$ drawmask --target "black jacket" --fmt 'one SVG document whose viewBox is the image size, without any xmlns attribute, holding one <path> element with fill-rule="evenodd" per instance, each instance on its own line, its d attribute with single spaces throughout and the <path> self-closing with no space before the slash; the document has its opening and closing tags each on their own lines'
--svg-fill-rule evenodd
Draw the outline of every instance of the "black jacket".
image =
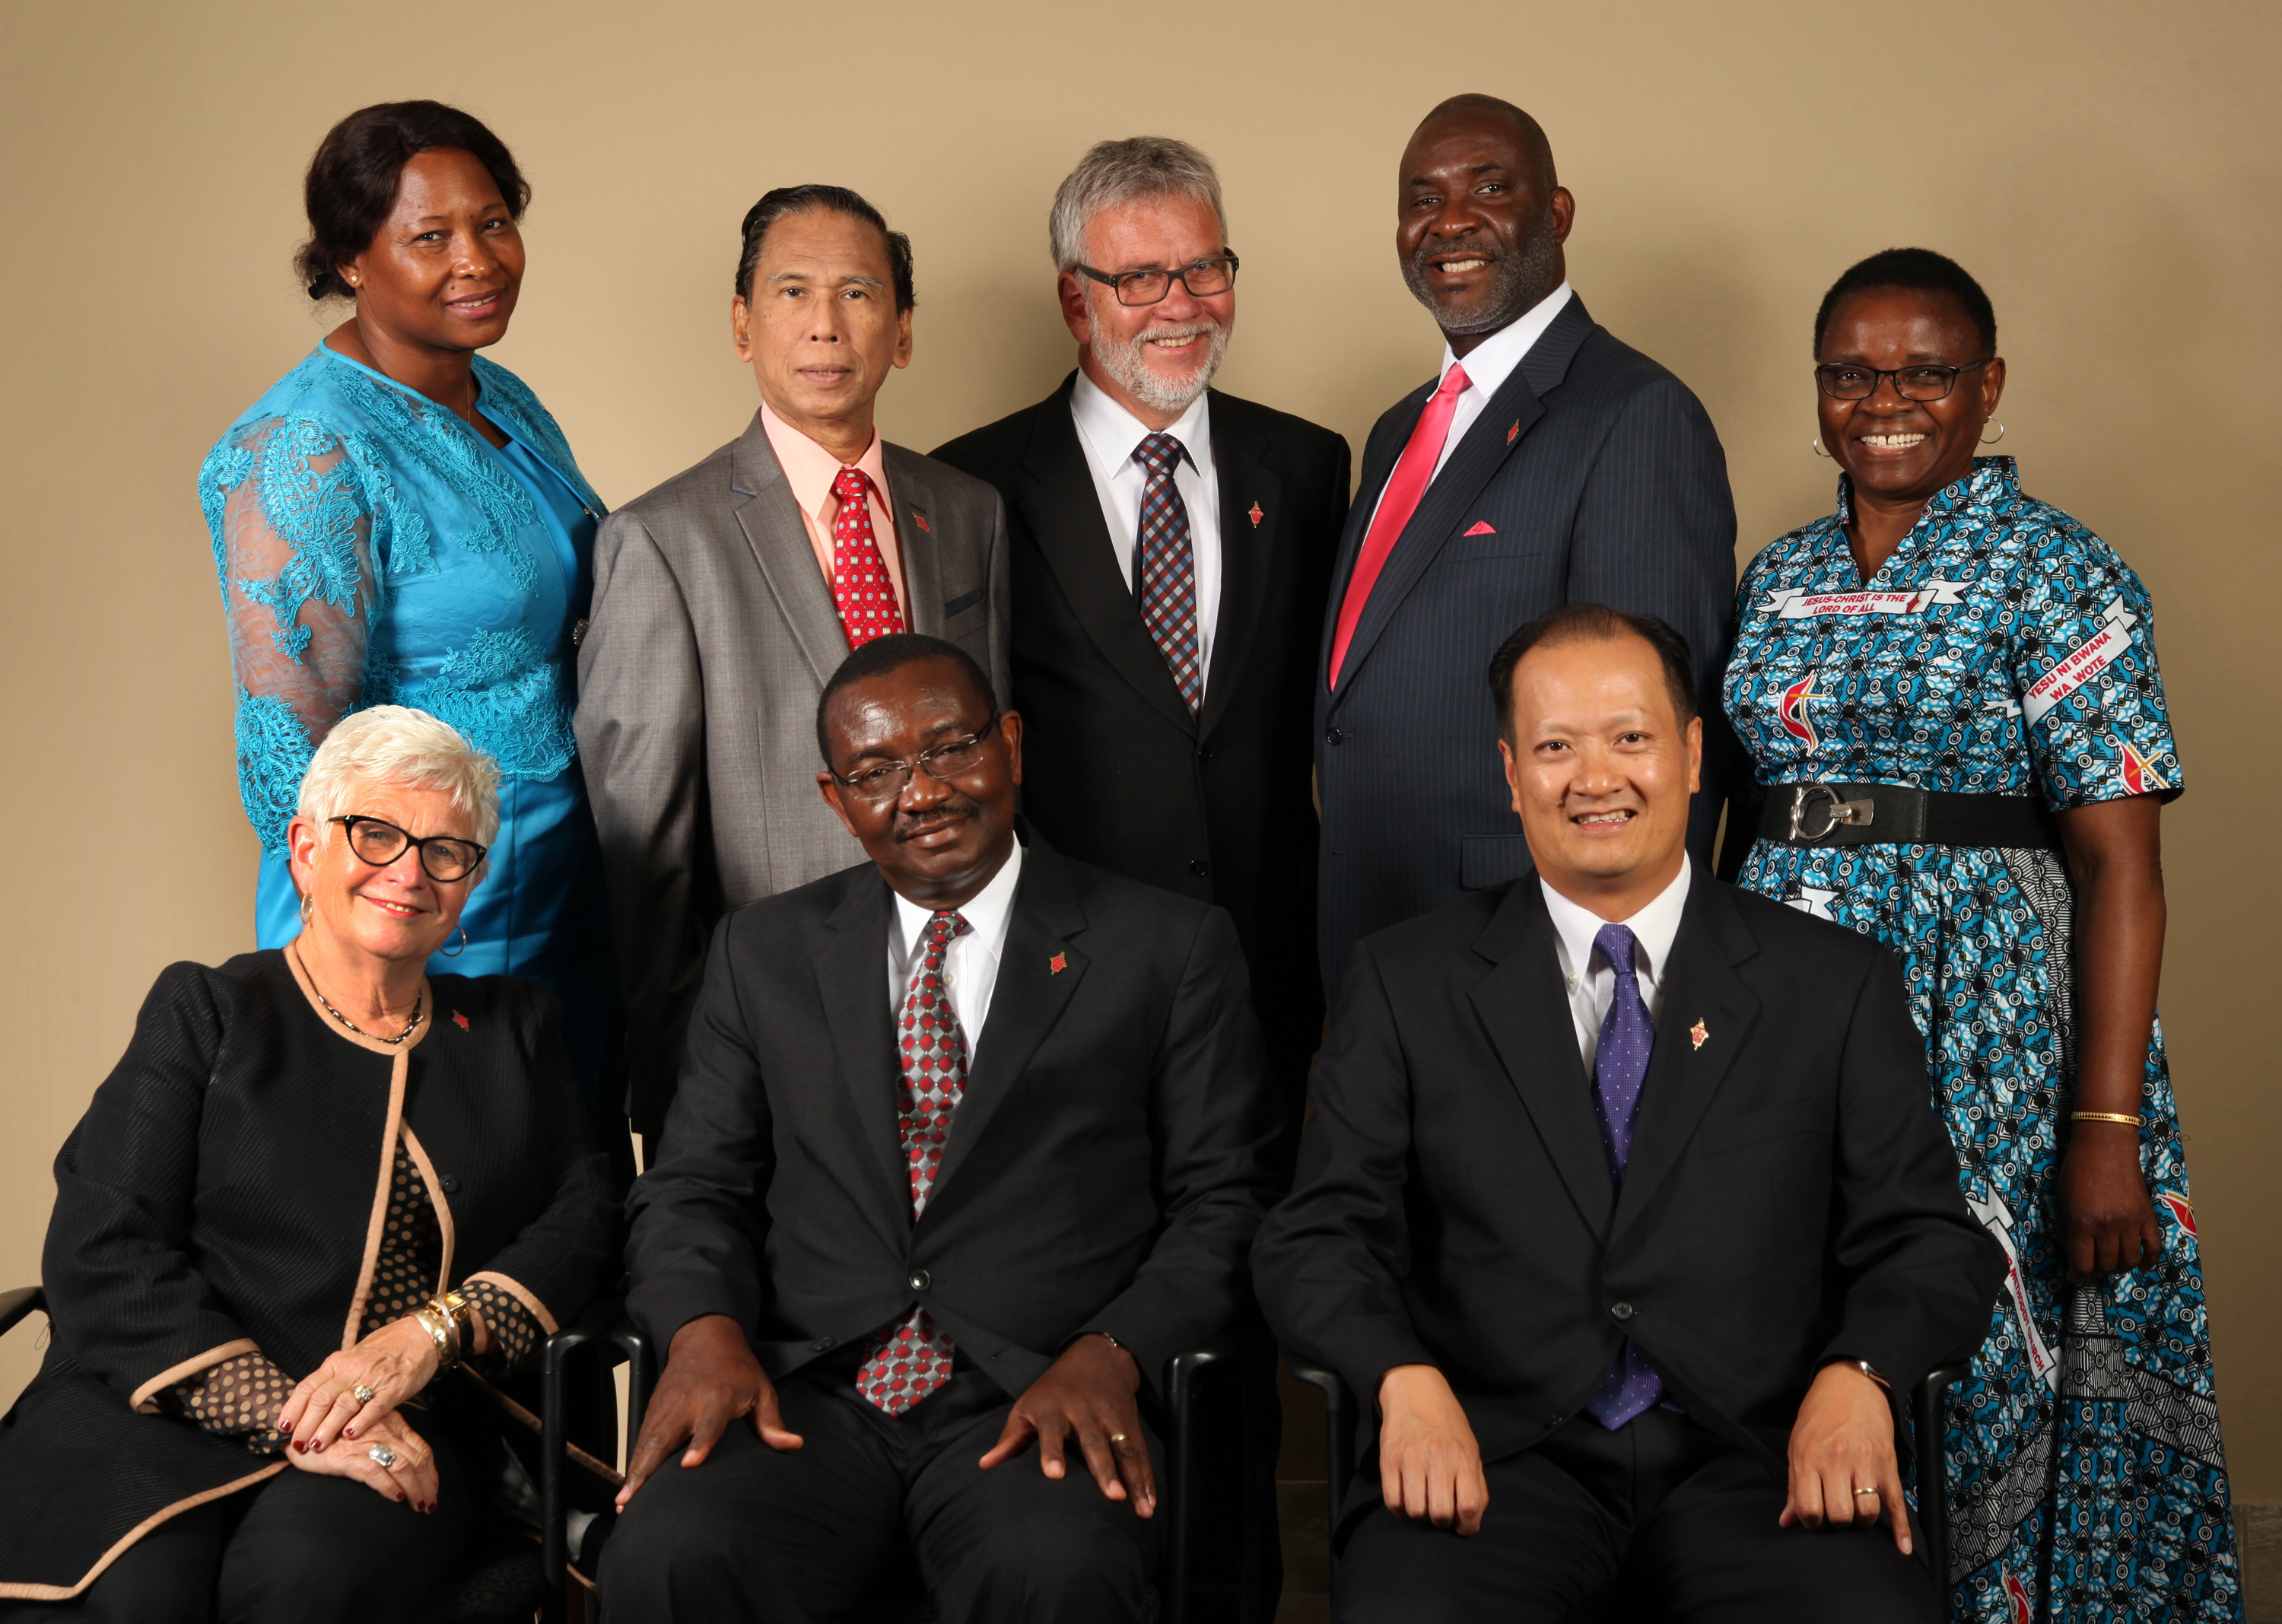
<svg viewBox="0 0 2282 1624">
<path fill-rule="evenodd" d="M 1322 981 L 1307 948 L 1315 936 L 1317 823 L 1311 795 L 1312 672 L 1349 483 L 1349 452 L 1341 436 L 1296 417 L 1213 391 L 1208 406 L 1221 516 L 1222 579 L 1214 654 L 1200 717 L 1191 718 L 1118 566 L 1072 414 L 1075 373 L 1047 400 L 937 448 L 933 456 L 995 485 L 1005 500 L 1010 542 L 1012 705 L 1025 718 L 1025 816 L 1069 856 L 1228 909 L 1245 952 L 1271 1065 L 1295 1123 L 1323 1018 Z"/>
<path fill-rule="evenodd" d="M 1528 1448 L 1580 1410 L 1631 1335 L 1693 1418 L 1780 1468 L 1798 1404 L 1823 1360 L 1866 1358 L 1903 1394 L 1937 1364 L 1977 1345 L 2005 1273 L 2004 1255 L 1965 1207 L 1895 960 L 1867 938 L 1704 877 L 1698 869 L 1663 981 L 1661 1014 L 1620 1190 L 1608 1164 L 1560 971 L 1553 924 L 1535 877 L 1469 897 L 1367 939 L 1355 954 L 1316 1076 L 1296 1188 L 1265 1224 L 1253 1253 L 1257 1290 L 1285 1345 L 1334 1366 L 1366 1401 L 1391 1366 L 1439 1365 L 1463 1402 L 1486 1460 Z"/>
<path fill-rule="evenodd" d="M 53 1337 L 40 1372 L 0 1427 L 0 1597 L 54 1597 L 85 1585 L 103 1552 L 142 1525 L 286 1468 L 159 1410 L 156 1395 L 204 1368 L 256 1348 L 297 1380 L 353 1342 L 388 1199 L 400 1125 L 426 1151 L 454 1284 L 477 1271 L 514 1280 L 549 1330 L 578 1315 L 610 1278 L 617 1225 L 603 1156 L 592 1146 L 575 1076 L 555 1027 L 559 1006 L 538 983 L 505 978 L 431 977 L 425 998 L 433 1016 L 401 1050 L 350 1036 L 307 998 L 281 950 L 239 955 L 216 968 L 181 962 L 163 972 L 141 1011 L 133 1041 L 56 1158 L 58 1196 L 42 1263 Z"/>
<path fill-rule="evenodd" d="M 1531 866 L 1502 772 L 1487 667 L 1498 647 L 1519 626 L 1569 602 L 1595 602 L 1663 618 L 1688 641 L 1707 731 L 1704 787 L 1691 820 L 1690 851 L 1704 870 L 1733 758 L 1719 692 L 1734 603 L 1735 521 L 1720 442 L 1700 403 L 1680 379 L 1597 326 L 1573 295 L 1488 404 L 1430 486 L 1382 570 L 1347 650 L 1337 692 L 1326 687 L 1336 620 L 1378 498 L 1437 385 L 1431 379 L 1383 416 L 1370 433 L 1337 563 L 1315 676 L 1315 738 L 1323 811 L 1320 948 L 1325 984 L 1336 984 L 1352 944 L 1371 932 L 1526 872 Z"/>
<path fill-rule="evenodd" d="M 732 912 L 716 930 L 658 1159 L 631 1193 L 630 1312 L 662 1348 L 689 1319 L 718 1312 L 735 1318 L 773 1379 L 889 1325 L 920 1302 L 1009 1395 L 1024 1391 L 1074 1336 L 1106 1329 L 1129 1348 L 1153 1384 L 1168 1357 L 1216 1333 L 1238 1304 L 1246 1248 L 1275 1191 L 1269 1170 L 1277 1129 L 1234 933 L 1222 912 L 1063 859 L 1035 836 L 1028 841 L 989 1014 L 924 1215 L 916 1224 L 897 1130 L 894 1018 L 887 965 L 893 894 L 870 863 Z"/>
</svg>

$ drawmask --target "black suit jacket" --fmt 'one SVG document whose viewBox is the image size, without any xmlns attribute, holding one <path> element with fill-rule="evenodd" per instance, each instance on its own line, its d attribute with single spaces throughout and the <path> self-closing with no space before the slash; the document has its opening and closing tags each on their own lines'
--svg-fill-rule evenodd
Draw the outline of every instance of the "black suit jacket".
<svg viewBox="0 0 2282 1624">
<path fill-rule="evenodd" d="M 1383 569 L 1349 645 L 1336 694 L 1326 686 L 1336 618 L 1378 498 L 1437 384 L 1432 379 L 1381 417 L 1367 442 L 1356 497 L 1345 529 L 1316 667 L 1315 739 L 1323 818 L 1320 940 L 1324 983 L 1336 985 L 1348 949 L 1363 936 L 1476 890 L 1514 879 L 1531 866 L 1500 766 L 1486 668 L 1500 643 L 1521 625 L 1568 602 L 1595 602 L 1663 618 L 1688 640 L 1708 733 L 1704 784 L 1691 823 L 1690 851 L 1706 871 L 1729 761 L 1718 687 L 1726 659 L 1735 587 L 1735 517 L 1721 447 L 1703 407 L 1680 379 L 1599 328 L 1573 295 L 1490 403 L 1430 486 Z"/>
<path fill-rule="evenodd" d="M 892 893 L 869 863 L 731 912 L 716 929 L 659 1157 L 631 1193 L 630 1313 L 662 1348 L 691 1318 L 717 1312 L 735 1317 L 773 1379 L 893 1323 L 920 1302 L 1009 1395 L 1024 1391 L 1074 1336 L 1105 1329 L 1129 1348 L 1153 1384 L 1169 1356 L 1215 1335 L 1238 1306 L 1247 1246 L 1277 1189 L 1269 1173 L 1277 1129 L 1233 929 L 1221 911 L 1064 859 L 1036 837 L 1029 839 L 990 1010 L 925 1213 L 915 1224 L 896 1123 L 897 1073 L 887 959 Z"/>
<path fill-rule="evenodd" d="M 1228 909 L 1245 950 L 1270 1059 L 1295 1123 L 1323 1014 L 1321 978 L 1305 946 L 1315 937 L 1317 828 L 1310 783 L 1313 670 L 1351 474 L 1346 440 L 1316 424 L 1214 391 L 1208 407 L 1221 512 L 1222 579 L 1214 655 L 1200 717 L 1191 718 L 1120 570 L 1071 411 L 1075 372 L 1047 400 L 937 448 L 933 456 L 997 486 L 1005 503 L 1010 544 L 1012 704 L 1025 718 L 1025 815 L 1060 848 L 1088 862 Z"/>
<path fill-rule="evenodd" d="M 1558 966 L 1555 929 L 1535 878 L 1472 896 L 1366 940 L 1356 953 L 1316 1075 L 1296 1187 L 1265 1224 L 1253 1252 L 1257 1288 L 1271 1325 L 1290 1348 L 1334 1367 L 1367 1400 L 1393 1365 L 1439 1365 L 1463 1402 L 1486 1460 L 1532 1446 L 1580 1410 L 1631 1335 L 1691 1417 L 1780 1470 L 1797 1409 L 1821 1362 L 1866 1358 L 1904 1395 L 1935 1364 L 1978 1344 L 2006 1270 L 2001 1250 L 1968 1214 L 1893 957 L 1862 936 L 1705 877 L 1698 869 L 1666 968 L 1656 1040 L 1621 1187 L 1610 1169 Z"/>
</svg>

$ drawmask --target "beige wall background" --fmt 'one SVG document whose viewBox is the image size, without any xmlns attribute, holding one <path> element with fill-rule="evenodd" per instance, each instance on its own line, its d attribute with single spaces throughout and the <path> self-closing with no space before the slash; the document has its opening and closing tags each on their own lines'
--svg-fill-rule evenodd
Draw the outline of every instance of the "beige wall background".
<svg viewBox="0 0 2282 1624">
<path fill-rule="evenodd" d="M 533 180 L 529 275 L 514 333 L 493 354 L 538 388 L 608 501 L 625 501 L 738 432 L 754 403 L 725 330 L 738 220 L 764 189 L 818 179 L 859 188 L 917 245 L 917 359 L 882 396 L 885 431 L 921 450 L 1045 394 L 1072 361 L 1053 304 L 1044 220 L 1054 183 L 1091 141 L 1145 131 L 1190 137 L 1218 161 L 1246 271 L 1224 387 L 1363 437 L 1380 409 L 1432 373 L 1439 340 L 1399 281 L 1390 242 L 1395 163 L 1409 128 L 1441 96 L 1472 89 L 1512 97 L 1541 117 L 1579 205 L 1571 275 L 1595 317 L 1680 373 L 1704 399 L 1727 446 L 1741 520 L 1739 558 L 1830 506 L 1829 467 L 1810 456 L 1809 321 L 1822 288 L 1857 256 L 1902 243 L 1952 253 L 1991 289 L 2012 372 L 2003 415 L 2028 487 L 2095 527 L 2148 579 L 2191 792 L 2166 815 L 2172 922 L 2163 996 L 2201 1229 L 2219 1386 L 2239 1498 L 2282 1501 L 2282 1198 L 2271 1172 L 2282 1115 L 2275 1092 L 2277 616 L 2282 605 L 2270 498 L 2282 320 L 2276 294 L 2282 12 L 2258 4 L 1553 4 L 1524 0 L 1205 5 L 613 4 L 0 4 L 0 155 L 8 238 L 0 266 L 0 1285 L 35 1278 L 54 1152 L 119 1052 L 157 969 L 250 947 L 254 845 L 236 801 L 227 649 L 192 475 L 214 438 L 323 330 L 288 273 L 306 160 L 331 121 L 366 102 L 428 95 L 467 106 L 494 124 Z M 30 1336 L 0 1342 L 0 1395 L 30 1374 Z"/>
</svg>

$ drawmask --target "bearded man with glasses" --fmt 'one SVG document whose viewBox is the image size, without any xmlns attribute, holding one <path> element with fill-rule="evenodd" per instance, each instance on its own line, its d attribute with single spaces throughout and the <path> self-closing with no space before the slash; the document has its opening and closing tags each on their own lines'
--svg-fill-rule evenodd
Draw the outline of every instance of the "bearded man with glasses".
<svg viewBox="0 0 2282 1624">
<path fill-rule="evenodd" d="M 943 1623 L 1141 1620 L 1158 1557 L 1159 1390 L 1169 1356 L 1218 1335 L 1246 1302 L 1242 1260 L 1277 1186 L 1278 1130 L 1234 932 L 1224 912 L 1066 859 L 1014 816 L 1027 740 L 1021 717 L 1000 711 L 980 665 L 947 641 L 891 633 L 849 656 L 819 703 L 819 792 L 869 861 L 729 913 L 714 934 L 682 1077 L 655 1162 L 632 1193 L 628 1312 L 669 1357 L 632 1456 L 600 1581 L 609 1618 L 794 1620 L 850 1617 L 913 1571 Z"/>
<path fill-rule="evenodd" d="M 1239 258 L 1230 247 L 1219 180 L 1207 158 L 1184 141 L 1140 136 L 1097 144 L 1060 184 L 1049 222 L 1061 313 L 1079 347 L 1077 367 L 1046 400 L 937 448 L 935 457 L 994 485 L 1005 502 L 1010 548 L 1012 701 L 1027 720 L 1024 813 L 1060 848 L 1087 861 L 1229 910 L 1248 959 L 1255 1004 L 1285 1109 L 1296 1124 L 1323 1014 L 1322 986 L 1307 953 L 1290 951 L 1314 935 L 1316 821 L 1310 791 L 1310 677 L 1350 476 L 1347 443 L 1331 431 L 1210 388 L 1234 330 Z"/>
</svg>

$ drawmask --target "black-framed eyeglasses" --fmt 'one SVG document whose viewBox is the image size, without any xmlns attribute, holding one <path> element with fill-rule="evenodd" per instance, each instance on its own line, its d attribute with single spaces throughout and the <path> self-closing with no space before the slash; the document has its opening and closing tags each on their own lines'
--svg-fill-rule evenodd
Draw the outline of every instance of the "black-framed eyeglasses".
<svg viewBox="0 0 2282 1624">
<path fill-rule="evenodd" d="M 1173 282 L 1179 281 L 1192 298 L 1212 297 L 1230 290 L 1241 260 L 1230 251 L 1219 257 L 1203 259 L 1178 269 L 1150 268 L 1109 274 L 1079 263 L 1075 268 L 1090 278 L 1113 288 L 1120 304 L 1131 307 L 1152 306 L 1168 298 Z"/>
<path fill-rule="evenodd" d="M 1921 403 L 1939 401 L 1951 394 L 1960 374 L 1986 365 L 1985 360 L 1961 367 L 1922 365 L 1885 370 L 1851 362 L 1824 363 L 1814 369 L 1822 393 L 1832 399 L 1850 400 L 1866 400 L 1875 393 L 1881 380 L 1892 378 L 1897 394 L 1905 400 Z"/>
<path fill-rule="evenodd" d="M 967 736 L 946 742 L 922 752 L 912 761 L 894 761 L 865 767 L 848 777 L 832 772 L 829 776 L 861 800 L 876 803 L 899 796 L 917 766 L 936 780 L 947 781 L 974 770 L 983 760 L 989 742 L 995 733 L 998 718 L 994 716 L 982 730 Z"/>
<path fill-rule="evenodd" d="M 489 848 L 473 842 L 448 836 L 417 838 L 392 823 L 368 815 L 344 815 L 329 820 L 345 826 L 353 854 L 371 866 L 384 867 L 399 859 L 408 846 L 418 845 L 421 866 L 430 878 L 446 884 L 464 879 L 482 864 Z"/>
</svg>

